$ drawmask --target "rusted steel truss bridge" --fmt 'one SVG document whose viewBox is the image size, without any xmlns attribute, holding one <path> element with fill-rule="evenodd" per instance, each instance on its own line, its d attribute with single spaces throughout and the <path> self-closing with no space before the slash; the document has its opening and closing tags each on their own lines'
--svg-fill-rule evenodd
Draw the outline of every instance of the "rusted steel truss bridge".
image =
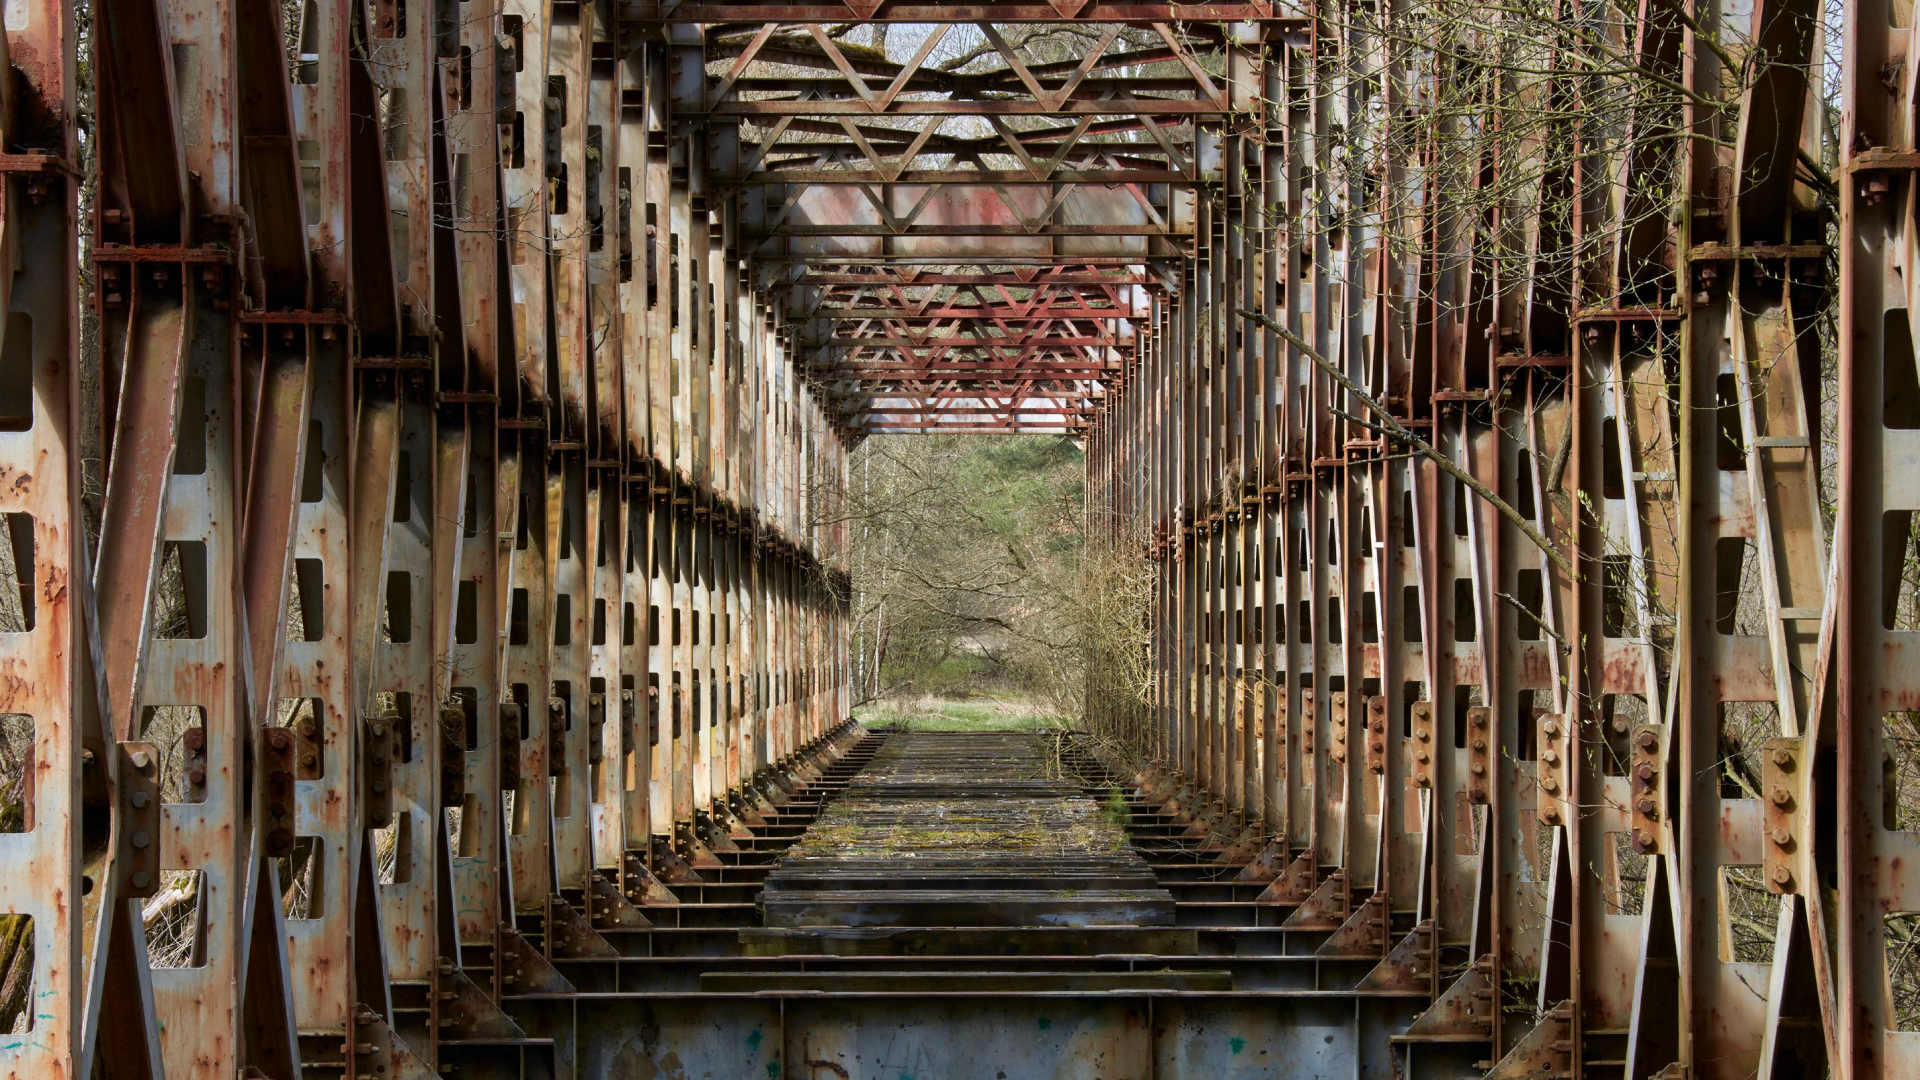
<svg viewBox="0 0 1920 1080">
<path fill-rule="evenodd" d="M 821 0 L 6 0 L 0 93 L 0 495 L 0 828 L 1 1076 L 12 1078 L 840 1077 L 1209 1077 L 1882 1077 L 1920 1072 L 1916 756 L 1920 379 L 1910 309 L 1920 281 L 1913 11 L 1885 0 L 1555 0 L 1494 6 L 1439 0 Z M 1085 731 L 1048 746 L 871 733 L 848 720 L 848 455 L 872 435 L 1052 432 L 1086 449 L 1088 549 L 1140 582 L 1130 636 L 1090 653 Z M 1076 847 L 1077 885 L 1014 851 L 891 880 L 928 841 L 895 822 L 993 791 L 992 813 L 1079 829 L 1103 805 L 1130 850 Z M 1031 880 L 1032 913 L 894 894 Z M 836 799 L 859 790 L 845 821 L 888 821 L 898 857 L 834 849 Z M 1020 804 L 1005 777 L 1047 767 Z M 829 904 L 835 882 L 887 896 Z"/>
</svg>

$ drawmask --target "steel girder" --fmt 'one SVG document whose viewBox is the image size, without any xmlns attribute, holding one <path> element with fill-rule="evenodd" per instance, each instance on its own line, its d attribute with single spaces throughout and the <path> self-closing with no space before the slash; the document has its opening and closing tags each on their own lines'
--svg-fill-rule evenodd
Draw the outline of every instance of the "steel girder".
<svg viewBox="0 0 1920 1080">
<path fill-rule="evenodd" d="M 670 137 L 663 44 L 625 46 L 611 6 L 504 3 L 307 5 L 298 26 L 283 26 L 281 6 L 205 0 L 107 0 L 93 6 L 92 69 L 99 77 L 99 180 L 91 264 L 105 473 L 100 550 L 87 571 L 78 487 L 83 410 L 72 256 L 77 251 L 73 81 L 79 55 L 68 4 L 17 4 L 6 41 L 28 77 L 7 116 L 7 245 L 36 268 L 12 288 L 6 341 L 35 403 L 17 428 L 15 547 L 47 588 L 17 649 L 38 690 L 15 698 L 51 771 L 33 787 L 8 910 L 34 917 L 32 1035 L 0 1052 L 7 1076 L 553 1075 L 553 1039 L 526 1033 L 498 1003 L 549 966 L 567 904 L 659 903 L 751 817 L 773 778 L 811 769 L 843 718 L 844 529 L 833 510 L 848 437 L 793 368 L 777 330 L 781 301 L 756 296 L 724 242 L 737 210 L 707 207 L 674 178 L 695 140 Z M 156 921 L 169 929 L 167 953 L 147 950 Z M 533 922 L 546 928 L 539 953 L 520 934 Z"/>
<path fill-rule="evenodd" d="M 0 340 L 5 522 L 21 606 L 5 629 L 9 723 L 26 717 L 28 777 L 0 906 L 32 920 L 30 1021 L 0 1052 L 7 1077 L 581 1075 L 647 1023 L 838 1031 L 832 1009 L 772 1001 L 585 1004 L 560 969 L 605 954 L 612 929 L 667 919 L 718 848 L 748 839 L 773 788 L 819 770 L 845 714 L 844 528 L 836 506 L 849 444 L 868 433 L 1062 431 L 1086 442 L 1092 537 L 1153 564 L 1147 703 L 1126 692 L 1120 657 L 1092 660 L 1089 723 L 1144 747 L 1143 786 L 1252 862 L 1297 932 L 1325 935 L 1395 989 L 1289 1007 L 1170 1000 L 1148 1022 L 1083 1002 L 1089 1021 L 1171 1032 L 1222 1022 L 1326 1033 L 1340 1075 L 1904 1076 L 1917 1053 L 1892 999 L 1888 917 L 1916 910 L 1911 824 L 1888 811 L 1911 704 L 1909 431 L 1920 428 L 1911 321 L 1915 88 L 1897 73 L 1911 33 L 1885 4 L 1848 5 L 1836 246 L 1802 156 L 1815 9 L 1803 0 L 1755 5 L 1748 29 L 1770 60 L 1728 120 L 1716 11 L 1640 7 L 1626 33 L 1639 64 L 1693 96 L 1631 111 L 1632 138 L 1590 158 L 1567 222 L 1526 217 L 1578 178 L 1544 172 L 1506 233 L 1564 280 L 1503 273 L 1474 229 L 1446 230 L 1449 259 L 1407 259 L 1355 216 L 1307 213 L 1422 183 L 1409 161 L 1384 161 L 1378 187 L 1338 188 L 1318 152 L 1365 107 L 1420 120 L 1366 23 L 1252 5 L 318 3 L 287 28 L 279 6 L 215 0 L 98 0 L 90 7 L 98 179 L 82 276 L 78 35 L 68 3 L 14 0 L 3 38 L 16 78 L 0 91 L 0 246 L 11 255 Z M 985 75 L 944 74 L 849 49 L 802 23 L 1122 21 L 1164 43 L 1146 56 L 1109 34 L 1091 62 L 1049 67 L 1008 46 Z M 1832 251 L 1841 271 L 1836 478 L 1823 496 L 1821 366 L 1808 324 Z M 1751 877 L 1778 904 L 1766 963 L 1733 946 L 1729 893 Z M 1254 312 L 1301 336 L 1435 453 L 1381 437 L 1354 395 Z M 1623 220 L 1660 222 L 1566 259 L 1567 244 Z M 955 320 L 995 327 L 963 349 L 940 340 Z M 1756 791 L 1724 780 L 1730 755 L 1754 761 Z M 1686 136 L 1677 172 L 1643 149 Z M 153 951 L 155 918 L 187 928 Z"/>
<path fill-rule="evenodd" d="M 1219 139 L 1231 116 L 1254 108 L 1258 86 L 1246 57 L 1253 24 L 1146 21 L 1092 27 L 1086 46 L 1066 56 L 1039 52 L 1021 29 L 951 17 L 899 31 L 912 39 L 890 54 L 809 20 L 713 30 L 697 56 L 687 46 L 674 87 L 678 107 L 704 117 L 714 137 L 707 165 L 716 188 L 737 192 L 742 243 L 792 287 L 789 311 L 794 343 L 843 408 L 870 432 L 880 403 L 867 395 L 876 364 L 896 362 L 881 383 L 921 403 L 946 400 L 953 420 L 993 416 L 1008 430 L 1078 430 L 1081 416 L 1041 417 L 1012 409 L 1036 383 L 951 370 L 916 381 L 904 366 L 970 355 L 1039 376 L 1038 388 L 1077 389 L 1083 403 L 1103 394 L 1097 371 L 1072 388 L 1054 362 L 1117 363 L 1129 323 L 1145 314 L 1140 264 L 1180 256 L 1192 245 L 1197 186 L 1221 181 Z M 955 60 L 939 60 L 942 43 L 965 48 Z M 942 394 L 956 387 L 979 389 L 978 398 Z M 958 269 L 982 262 L 986 270 L 969 277 Z"/>
<path fill-rule="evenodd" d="M 1305 9 L 1267 2 L 1178 4 L 1152 3 L 1109 3 L 1097 0 L 1051 2 L 1046 4 L 951 4 L 943 2 L 899 3 L 892 0 L 843 0 L 837 3 L 793 4 L 756 0 L 735 4 L 629 2 L 621 4 L 622 13 L 637 20 L 689 24 L 791 22 L 818 23 L 876 22 L 934 23 L 952 20 L 975 20 L 996 23 L 1082 20 L 1091 22 L 1196 23 L 1307 17 Z"/>
<path fill-rule="evenodd" d="M 1894 809 L 1907 695 L 1900 650 L 1911 627 L 1909 502 L 1899 479 L 1915 379 L 1909 327 L 1913 80 L 1891 94 L 1879 76 L 1909 36 L 1882 10 L 1848 6 L 1846 167 L 1836 185 L 1807 157 L 1824 121 L 1807 103 L 1818 56 L 1815 8 L 1786 2 L 1741 15 L 1641 5 L 1619 35 L 1636 70 L 1685 92 L 1634 103 L 1576 172 L 1513 165 L 1528 187 L 1499 208 L 1505 228 L 1465 228 L 1420 188 L 1430 174 L 1384 152 L 1364 185 L 1338 186 L 1317 150 L 1365 109 L 1409 126 L 1431 122 L 1425 87 L 1401 81 L 1412 45 L 1370 36 L 1366 17 L 1329 21 L 1307 41 L 1269 42 L 1265 129 L 1225 137 L 1226 193 L 1136 336 L 1137 353 L 1097 407 L 1088 435 L 1089 524 L 1111 549 L 1152 568 L 1146 701 L 1125 657 L 1097 657 L 1089 674 L 1090 722 L 1151 758 L 1142 782 L 1227 842 L 1264 846 L 1276 897 L 1303 898 L 1376 956 L 1408 955 L 1435 1003 L 1393 1037 L 1408 1075 L 1706 1076 L 1907 1075 L 1916 1051 L 1895 1010 L 1888 916 L 1912 910 L 1910 820 Z M 1841 271 L 1838 455 L 1822 462 L 1823 385 L 1817 327 L 1835 198 Z M 1767 49 L 1767 67 L 1739 84 L 1710 35 L 1734 31 Z M 1414 257 L 1387 241 L 1366 197 L 1407 216 L 1395 226 L 1443 245 Z M 1529 100 L 1574 101 L 1594 86 L 1561 67 Z M 1486 124 L 1529 101 L 1487 101 Z M 1820 487 L 1837 463 L 1836 503 Z"/>
<path fill-rule="evenodd" d="M 1842 74 L 1839 269 L 1839 490 L 1833 552 L 1819 625 L 1824 677 L 1786 747 L 1811 775 L 1792 788 L 1795 812 L 1786 821 L 1797 843 L 1778 860 L 1787 872 L 1790 911 L 1807 927 L 1800 947 L 1806 982 L 1782 1014 L 1805 1019 L 1804 1050 L 1888 1073 L 1912 1068 L 1920 1043 L 1900 1018 L 1888 989 L 1904 953 L 1891 938 L 1889 914 L 1920 909 L 1911 869 L 1916 840 L 1909 823 L 1892 815 L 1899 764 L 1912 753 L 1898 739 L 1915 687 L 1912 622 L 1902 616 L 1900 600 L 1910 589 L 1911 522 L 1920 502 L 1911 486 L 1913 337 L 1916 155 L 1914 83 L 1876 78 L 1913 46 L 1912 29 L 1899 26 L 1883 4 L 1865 3 L 1849 7 Z M 1762 188 L 1741 209 L 1768 223 L 1779 193 Z M 1769 226 L 1761 242 L 1797 242 Z"/>
</svg>

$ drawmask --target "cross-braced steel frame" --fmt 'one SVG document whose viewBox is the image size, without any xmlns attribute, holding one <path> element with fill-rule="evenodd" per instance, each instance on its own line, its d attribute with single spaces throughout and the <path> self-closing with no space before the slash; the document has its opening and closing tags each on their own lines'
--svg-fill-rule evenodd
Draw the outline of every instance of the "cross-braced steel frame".
<svg viewBox="0 0 1920 1080">
<path fill-rule="evenodd" d="M 1321 1076 L 1909 1076 L 1920 1054 L 1895 1005 L 1888 917 L 1920 909 L 1920 842 L 1894 804 L 1912 747 L 1889 724 L 1920 707 L 1907 600 L 1920 414 L 1913 307 L 1920 234 L 1912 12 L 1877 0 L 1846 0 L 1837 169 L 1820 167 L 1820 7 L 1811 0 L 1614 5 L 1616 44 L 1673 104 L 1629 109 L 1630 137 L 1590 138 L 1558 168 L 1485 160 L 1531 179 L 1479 229 L 1429 198 L 1427 57 L 1358 16 L 1407 4 L 674 0 L 9 0 L 0 96 L 0 499 L 19 604 L 0 615 L 0 710 L 24 736 L 16 823 L 0 814 L 0 913 L 29 929 L 31 1008 L 0 1049 L 5 1077 L 585 1076 L 618 1073 L 627 1035 L 595 1020 L 628 986 L 569 982 L 625 931 L 691 916 L 679 901 L 848 744 L 844 484 L 850 450 L 870 434 L 1053 431 L 1086 446 L 1089 542 L 1150 569 L 1136 658 L 1096 650 L 1089 660 L 1088 727 L 1138 771 L 1140 789 L 1217 850 L 1351 986 L 1221 1006 L 1214 1018 L 1295 1036 Z M 793 1039 L 832 1019 L 738 995 L 663 996 L 633 1026 L 683 1039 L 687 1060 L 731 1060 L 700 1041 L 737 1013 Z M 1168 996 L 1138 1036 L 1153 1076 L 1285 1075 L 1192 1048 L 1212 1006 Z M 1576 34 L 1564 57 L 1475 123 L 1592 91 Z M 1764 961 L 1732 943 L 1735 890 L 1771 896 Z M 1355 171 L 1327 159 L 1366 114 L 1398 133 Z M 1733 91 L 1724 39 L 1734 10 L 1768 62 Z M 1015 39 L 1031 23 L 1084 31 L 1067 60 Z M 837 23 L 912 26 L 906 47 L 855 46 Z M 1834 363 L 1812 325 L 1838 267 Z M 945 67 L 928 59 L 950 34 L 989 59 Z M 754 1076 L 800 1076 L 817 1062 L 775 1053 Z M 1752 784 L 1728 783 L 1733 752 L 1752 760 Z M 150 955 L 155 918 L 185 929 Z M 1075 1067 L 1131 1069 L 1086 1049 Z M 1606 6 L 1565 2 L 1570 27 Z"/>
<path fill-rule="evenodd" d="M 1329 956 L 1361 950 L 1431 990 L 1434 1003 L 1392 1036 L 1410 1073 L 1581 1076 L 1906 1075 L 1917 1047 L 1895 1010 L 1887 920 L 1914 907 L 1905 876 L 1917 843 L 1894 786 L 1912 752 L 1888 727 L 1912 705 L 1901 580 L 1912 552 L 1900 438 L 1914 424 L 1908 318 L 1914 83 L 1888 77 L 1911 34 L 1889 9 L 1846 5 L 1842 164 L 1830 178 L 1819 164 L 1818 7 L 1764 2 L 1739 15 L 1706 4 L 1626 7 L 1617 39 L 1637 74 L 1681 89 L 1671 106 L 1635 108 L 1631 136 L 1554 165 L 1478 161 L 1484 185 L 1510 166 L 1532 186 L 1497 209 L 1511 224 L 1465 229 L 1433 195 L 1417 139 L 1384 148 L 1361 185 L 1315 156 L 1366 108 L 1430 130 L 1425 89 L 1399 80 L 1415 45 L 1367 36 L 1365 19 L 1265 42 L 1266 112 L 1221 141 L 1228 195 L 1135 332 L 1138 352 L 1111 383 L 1089 433 L 1090 526 L 1155 566 L 1144 691 L 1111 654 L 1090 672 L 1093 723 L 1145 749 L 1145 783 L 1208 825 L 1259 847 L 1273 895 L 1303 902 L 1287 924 L 1340 926 Z M 1487 101 L 1484 122 L 1592 87 L 1570 62 L 1518 98 Z M 1824 372 L 1817 316 L 1836 249 L 1839 264 L 1838 382 Z M 1759 75 L 1733 90 L 1728 26 L 1771 51 Z M 1407 231 L 1440 239 L 1413 250 L 1393 243 L 1392 213 Z M 1687 149 L 1662 156 L 1644 148 L 1678 133 Z M 1757 925 L 1739 893 L 1769 896 Z"/>
</svg>

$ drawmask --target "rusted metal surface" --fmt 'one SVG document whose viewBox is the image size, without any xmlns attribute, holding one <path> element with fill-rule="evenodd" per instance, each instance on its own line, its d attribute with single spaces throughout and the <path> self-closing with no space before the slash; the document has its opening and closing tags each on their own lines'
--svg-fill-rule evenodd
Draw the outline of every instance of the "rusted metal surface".
<svg viewBox="0 0 1920 1080">
<path fill-rule="evenodd" d="M 1795 162 L 1821 146 L 1819 8 L 1805 1 L 1618 9 L 1619 56 L 1682 95 L 1624 118 L 1632 137 L 1530 178 L 1490 238 L 1423 200 L 1416 139 L 1388 140 L 1377 170 L 1348 186 L 1327 149 L 1371 115 L 1424 124 L 1409 43 L 1370 36 L 1371 4 L 925 3 L 99 0 L 6 3 L 0 211 L 0 495 L 22 610 L 4 634 L 8 721 L 29 717 L 21 831 L 4 835 L 0 910 L 33 918 L 29 1022 L 0 1041 L 0 1076 L 31 1077 L 918 1076 L 1897 1076 L 1915 1071 L 1887 919 L 1920 910 L 1913 822 L 1888 809 L 1911 746 L 1890 729 L 1920 703 L 1902 604 L 1914 511 L 1914 103 L 1908 13 L 1889 3 L 1847 3 L 1835 178 Z M 1118 685 L 1130 664 L 1094 657 L 1088 720 L 1132 759 L 1064 744 L 1057 783 L 1124 816 L 1129 887 L 1161 926 L 865 925 L 830 903 L 760 926 L 767 871 L 880 750 L 846 719 L 846 455 L 868 434 L 1059 432 L 1085 445 L 1092 537 L 1150 565 L 1144 702 Z M 1559 548 L 1564 566 L 1430 459 L 1382 438 L 1354 396 L 1251 311 L 1286 326 Z M 1811 324 L 1833 255 L 1839 270 L 1837 397 Z M 1409 256 L 1365 220 L 1373 197 L 1446 250 Z M 1076 23 L 1065 59 L 1022 44 L 1021 23 Z M 1733 889 L 1777 906 L 1735 947 Z M 1767 59 L 1736 81 L 1721 43 L 1739 37 Z M 1515 276 L 1496 248 L 1512 239 L 1550 269 Z M 856 45 L 842 23 L 891 25 L 892 46 Z M 1561 102 L 1590 88 L 1559 68 L 1539 76 Z M 981 60 L 942 68 L 934 50 L 965 39 Z M 82 60 L 96 98 L 81 127 Z"/>
<path fill-rule="evenodd" d="M 1367 18 L 1327 19 L 1303 39 L 1270 34 L 1256 47 L 1266 89 L 1263 124 L 1223 135 L 1220 168 L 1231 178 L 1152 306 L 1089 424 L 1089 519 L 1113 547 L 1154 567 L 1146 702 L 1130 693 L 1132 664 L 1110 656 L 1089 678 L 1094 728 L 1146 751 L 1141 784 L 1222 844 L 1261 851 L 1261 876 L 1298 866 L 1306 883 L 1270 894 L 1306 900 L 1287 925 L 1334 927 L 1379 904 L 1433 933 L 1435 1004 L 1392 1040 L 1408 1075 L 1905 1075 L 1912 1051 L 1892 994 L 1886 918 L 1906 911 L 1909 824 L 1892 787 L 1906 754 L 1888 727 L 1909 708 L 1894 618 L 1908 546 L 1899 442 L 1912 363 L 1905 312 L 1912 86 L 1877 79 L 1907 44 L 1885 10 L 1847 7 L 1847 144 L 1855 162 L 1831 199 L 1816 161 L 1817 11 L 1767 3 L 1751 10 L 1689 5 L 1706 30 L 1650 6 L 1625 14 L 1630 63 L 1695 95 L 1634 109 L 1634 135 L 1581 162 L 1610 179 L 1569 203 L 1571 235 L 1604 238 L 1556 271 L 1513 273 L 1487 235 L 1466 229 L 1442 252 L 1401 253 L 1334 179 L 1323 148 L 1358 117 L 1354 80 L 1380 79 L 1364 107 L 1386 116 L 1429 90 L 1397 81 L 1406 42 L 1373 38 Z M 1517 523 L 1407 444 L 1380 438 L 1379 418 L 1262 318 L 1284 325 L 1564 553 L 1560 566 Z M 1839 402 L 1823 399 L 1819 337 L 1806 328 L 1825 288 L 1832 227 L 1841 245 Z M 1545 267 L 1555 222 L 1533 218 L 1562 177 L 1524 169 L 1520 229 Z M 1705 35 L 1767 40 L 1772 67 L 1749 79 Z M 1418 162 L 1384 152 L 1367 183 L 1420 184 Z M 1447 205 L 1394 203 L 1419 229 L 1451 227 Z M 1822 461 L 1821 417 L 1838 405 L 1839 453 Z M 1684 128 L 1695 141 L 1677 156 L 1650 148 Z M 1552 299 L 1551 272 L 1570 274 L 1571 301 Z M 1484 122 L 1522 105 L 1493 99 Z M 1837 501 L 1820 486 L 1837 462 Z"/>
<path fill-rule="evenodd" d="M 37 261 L 13 287 L 7 346 L 33 402 L 9 450 L 36 589 L 27 647 L 39 777 L 8 908 L 34 917 L 34 1018 L 25 1041 L 0 1053 L 15 1076 L 120 1075 L 435 1075 L 464 1035 L 518 1045 L 500 1060 L 552 1062 L 551 1040 L 511 1032 L 500 997 L 540 981 L 517 950 L 527 920 L 548 928 L 537 949 L 561 949 L 553 904 L 641 885 L 657 841 L 694 856 L 694 820 L 731 820 L 729 801 L 819 755 L 846 711 L 840 674 L 843 531 L 825 510 L 849 437 L 791 366 L 775 302 L 734 290 L 721 225 L 734 211 L 687 200 L 684 154 L 658 83 L 667 48 L 624 35 L 614 5 L 418 4 L 263 5 L 138 0 L 92 8 L 101 168 L 90 301 L 99 316 L 106 493 L 101 540 L 83 591 L 66 584 L 80 560 L 77 273 L 57 267 L 75 251 L 77 187 L 61 174 L 8 173 L 7 244 Z M 73 159 L 76 38 L 66 4 L 17 4 L 8 10 L 13 63 L 28 74 L 6 150 Z M 112 743 L 141 748 L 140 807 L 108 797 L 97 808 L 118 839 L 79 882 L 80 790 L 135 780 Z M 177 950 L 148 958 L 137 899 L 184 889 Z M 699 288 L 647 251 L 654 244 L 700 260 Z M 95 933 L 82 959 L 79 897 Z"/>
</svg>

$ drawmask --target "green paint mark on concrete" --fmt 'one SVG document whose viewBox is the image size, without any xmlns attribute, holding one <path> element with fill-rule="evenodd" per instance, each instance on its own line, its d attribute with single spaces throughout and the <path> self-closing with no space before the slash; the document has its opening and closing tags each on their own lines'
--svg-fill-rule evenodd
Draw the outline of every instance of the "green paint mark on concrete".
<svg viewBox="0 0 1920 1080">
<path fill-rule="evenodd" d="M 1049 1030 L 1051 1026 L 1051 1019 L 1047 1017 L 1040 1017 L 1037 1021 L 1038 1030 Z"/>
<path fill-rule="evenodd" d="M 1229 1039 L 1229 1045 L 1232 1053 L 1236 1055 L 1240 1054 L 1243 1050 L 1246 1044 L 1246 1039 L 1236 1036 Z"/>
<path fill-rule="evenodd" d="M 781 1073 L 781 1066 L 779 1061 L 773 1060 L 766 1063 L 766 1070 L 769 1080 L 779 1080 Z"/>
<path fill-rule="evenodd" d="M 756 1029 L 750 1033 L 746 1040 L 747 1047 L 753 1051 L 757 1051 L 763 1039 L 763 1031 Z"/>
</svg>

